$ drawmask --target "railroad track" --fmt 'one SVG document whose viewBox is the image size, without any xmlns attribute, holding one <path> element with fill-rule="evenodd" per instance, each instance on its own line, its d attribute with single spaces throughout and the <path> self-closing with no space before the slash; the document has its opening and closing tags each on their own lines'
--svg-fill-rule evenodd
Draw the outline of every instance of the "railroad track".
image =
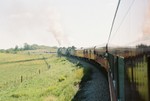
<svg viewBox="0 0 150 101">
<path fill-rule="evenodd" d="M 68 60 L 74 63 L 80 63 L 84 68 L 88 68 L 90 71 L 88 72 L 88 76 L 86 73 L 83 77 L 81 82 L 79 86 L 79 90 L 72 100 L 73 101 L 110 101 L 109 86 L 107 78 L 105 74 L 101 71 L 94 65 L 87 61 L 81 60 L 83 59 L 72 58 L 68 58 Z"/>
</svg>

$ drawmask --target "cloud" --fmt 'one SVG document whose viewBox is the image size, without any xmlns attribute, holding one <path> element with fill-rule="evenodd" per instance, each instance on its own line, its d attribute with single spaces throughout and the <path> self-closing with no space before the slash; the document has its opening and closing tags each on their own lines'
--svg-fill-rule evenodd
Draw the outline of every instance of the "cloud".
<svg viewBox="0 0 150 101">
<path fill-rule="evenodd" d="M 28 12 L 30 11 L 26 12 L 18 13 L 12 14 L 10 15 L 10 19 L 14 19 L 23 18 L 33 18 L 34 17 L 32 12 Z"/>
</svg>

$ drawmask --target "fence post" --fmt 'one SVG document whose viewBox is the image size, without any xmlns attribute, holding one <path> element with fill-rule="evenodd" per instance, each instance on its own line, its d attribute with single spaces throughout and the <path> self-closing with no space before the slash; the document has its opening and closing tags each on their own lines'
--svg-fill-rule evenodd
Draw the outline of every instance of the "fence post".
<svg viewBox="0 0 150 101">
<path fill-rule="evenodd" d="M 39 75 L 41 71 L 40 70 L 39 68 Z"/>
<path fill-rule="evenodd" d="M 23 81 L 23 76 L 21 74 L 21 84 Z"/>
</svg>

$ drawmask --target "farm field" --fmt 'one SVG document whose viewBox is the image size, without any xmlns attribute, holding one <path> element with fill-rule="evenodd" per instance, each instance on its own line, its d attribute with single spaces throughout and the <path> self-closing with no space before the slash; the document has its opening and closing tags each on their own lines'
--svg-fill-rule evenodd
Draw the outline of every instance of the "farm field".
<svg viewBox="0 0 150 101">
<path fill-rule="evenodd" d="M 74 96 L 78 90 L 79 89 L 78 85 L 81 80 L 83 76 L 83 68 L 81 68 L 75 64 L 71 63 L 66 59 L 63 57 L 59 58 L 54 54 L 28 54 L 20 53 L 16 54 L 0 53 L 0 101 L 70 101 Z"/>
</svg>

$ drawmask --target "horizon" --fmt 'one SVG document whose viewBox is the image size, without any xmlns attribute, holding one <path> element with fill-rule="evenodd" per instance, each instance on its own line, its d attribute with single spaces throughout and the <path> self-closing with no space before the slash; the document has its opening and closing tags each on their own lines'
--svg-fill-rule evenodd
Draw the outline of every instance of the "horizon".
<svg viewBox="0 0 150 101">
<path fill-rule="evenodd" d="M 4 48 L 0 48 L 0 50 L 4 50 L 15 49 L 16 46 L 19 48 L 24 48 L 24 44 L 27 44 L 31 46 L 34 45 L 43 46 L 52 48 L 55 47 L 59 48 L 63 48 L 64 47 L 55 46 L 51 46 L 39 44 L 34 43 L 36 44 L 31 44 L 25 43 L 21 46 L 16 45 L 14 47 L 10 47 L 5 49 Z M 149 47 L 150 47 L 150 45 L 145 44 L 141 43 L 138 44 L 134 45 L 136 46 L 124 46 L 114 45 L 110 45 L 109 49 L 110 48 L 122 47 L 127 48 L 133 48 L 139 45 L 145 45 Z M 76 47 L 78 49 L 84 48 L 82 49 L 86 48 L 84 49 L 88 48 L 95 47 L 95 46 L 86 47 L 78 47 L 74 46 L 74 47 Z M 103 48 L 101 47 L 106 47 L 106 46 L 96 46 L 97 47 L 101 48 L 99 47 Z M 67 47 L 64 48 L 73 47 L 73 46 L 72 46 L 69 46 Z"/>
</svg>

